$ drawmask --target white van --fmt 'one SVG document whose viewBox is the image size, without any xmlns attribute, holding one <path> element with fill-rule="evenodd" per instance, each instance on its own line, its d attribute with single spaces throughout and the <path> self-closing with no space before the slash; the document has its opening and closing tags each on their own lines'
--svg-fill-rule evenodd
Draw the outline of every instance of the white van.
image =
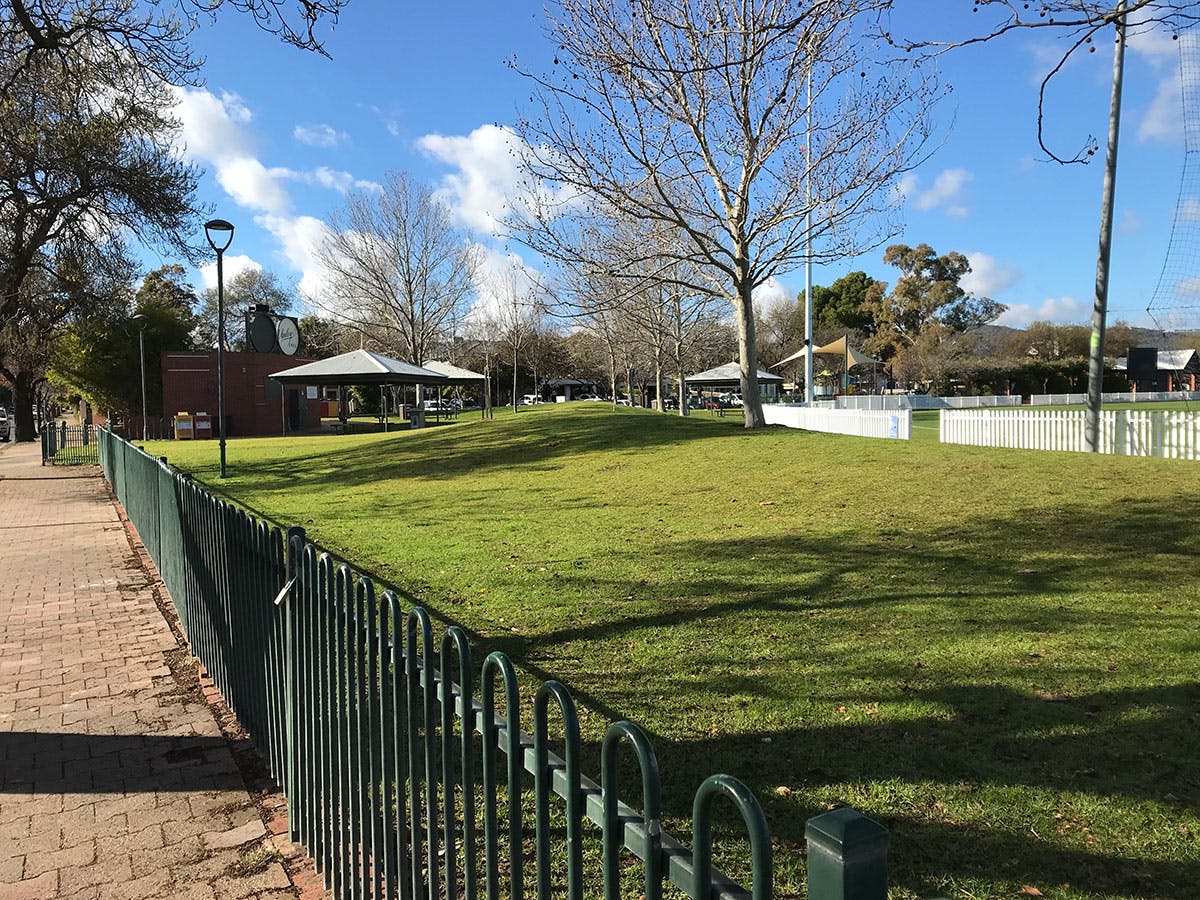
<svg viewBox="0 0 1200 900">
<path fill-rule="evenodd" d="M 522 397 L 520 405 L 536 405 L 543 402 L 539 394 L 527 394 Z"/>
</svg>

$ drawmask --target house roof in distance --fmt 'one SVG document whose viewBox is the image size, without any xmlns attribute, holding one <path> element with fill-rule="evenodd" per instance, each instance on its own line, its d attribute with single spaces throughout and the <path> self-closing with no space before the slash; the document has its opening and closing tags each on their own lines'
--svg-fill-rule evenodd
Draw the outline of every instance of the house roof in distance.
<svg viewBox="0 0 1200 900">
<path fill-rule="evenodd" d="M 1161 371 L 1182 372 L 1200 372 L 1200 357 L 1195 350 L 1189 349 L 1179 350 L 1159 350 L 1157 354 L 1157 369 Z M 1127 357 L 1120 357 L 1115 361 L 1114 368 L 1118 370 L 1127 370 Z"/>
<path fill-rule="evenodd" d="M 325 359 L 273 373 L 269 378 L 284 383 L 300 383 L 308 385 L 326 385 L 446 383 L 448 379 L 441 373 L 371 351 L 360 349 Z"/>
</svg>

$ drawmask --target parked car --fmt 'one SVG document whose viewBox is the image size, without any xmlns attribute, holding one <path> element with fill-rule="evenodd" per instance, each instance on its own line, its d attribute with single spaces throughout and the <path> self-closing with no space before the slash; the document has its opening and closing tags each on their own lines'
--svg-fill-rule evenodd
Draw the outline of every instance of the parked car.
<svg viewBox="0 0 1200 900">
<path fill-rule="evenodd" d="M 618 398 L 615 403 L 620 406 L 631 407 L 632 403 L 630 399 L 626 398 Z"/>
<path fill-rule="evenodd" d="M 0 441 L 8 442 L 11 438 L 11 424 L 9 419 L 7 410 L 0 407 Z"/>
<path fill-rule="evenodd" d="M 668 397 L 663 399 L 662 406 L 664 410 L 679 410 L 679 403 L 677 398 L 673 397 Z"/>
<path fill-rule="evenodd" d="M 724 407 L 742 407 L 743 403 L 742 396 L 736 392 L 728 392 L 720 395 L 717 399 Z"/>
<path fill-rule="evenodd" d="M 522 397 L 520 405 L 537 405 L 544 402 L 538 394 L 527 394 Z"/>
<path fill-rule="evenodd" d="M 585 401 L 598 402 L 602 400 L 602 398 L 595 394 L 582 394 L 577 399 L 581 401 Z"/>
<path fill-rule="evenodd" d="M 435 398 L 433 399 L 428 399 L 424 401 L 424 409 L 427 414 L 432 413 L 446 414 L 448 413 L 457 412 L 457 409 L 450 400 L 440 400 Z"/>
</svg>

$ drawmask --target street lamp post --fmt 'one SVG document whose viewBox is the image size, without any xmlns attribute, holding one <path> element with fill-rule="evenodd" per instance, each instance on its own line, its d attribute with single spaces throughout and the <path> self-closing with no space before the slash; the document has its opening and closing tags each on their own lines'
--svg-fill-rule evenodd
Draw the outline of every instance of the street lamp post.
<svg viewBox="0 0 1200 900">
<path fill-rule="evenodd" d="M 224 351 L 225 343 L 223 289 L 223 254 L 232 241 L 234 226 L 227 221 L 220 219 L 213 219 L 205 223 L 206 238 L 217 255 L 218 334 L 218 423 L 220 431 L 219 443 L 220 465 L 220 478 L 226 478 L 226 426 L 224 384 Z M 219 247 L 217 241 L 223 236 L 224 242 Z"/>
<path fill-rule="evenodd" d="M 140 313 L 132 316 L 131 321 L 138 323 L 139 331 L 139 349 L 141 380 L 142 438 L 144 442 L 148 440 L 147 421 L 146 380 L 144 342 L 144 334 L 148 319 L 145 314 Z"/>
</svg>

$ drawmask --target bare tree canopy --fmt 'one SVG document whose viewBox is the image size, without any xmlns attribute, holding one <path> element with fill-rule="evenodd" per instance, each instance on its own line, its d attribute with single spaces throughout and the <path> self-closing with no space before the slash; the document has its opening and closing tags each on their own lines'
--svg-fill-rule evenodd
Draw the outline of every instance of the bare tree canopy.
<svg viewBox="0 0 1200 900">
<path fill-rule="evenodd" d="M 896 198 L 886 188 L 920 159 L 930 135 L 927 112 L 942 90 L 910 60 L 895 60 L 873 27 L 888 0 L 751 0 L 734 4 L 721 0 L 632 0 L 559 0 L 548 29 L 559 50 L 552 73 L 533 74 L 535 113 L 521 121 L 520 132 L 529 148 L 524 163 L 534 199 L 512 224 L 522 239 L 547 257 L 572 265 L 588 259 L 596 223 L 629 219 L 663 223 L 682 236 L 668 256 L 629 260 L 631 269 L 686 263 L 674 270 L 684 289 L 726 297 L 736 314 L 747 427 L 763 425 L 758 386 L 752 292 L 771 277 L 794 268 L 810 254 L 816 261 L 841 258 L 883 243 L 895 230 L 887 215 Z"/>
<path fill-rule="evenodd" d="M 1051 160 L 1064 164 L 1089 162 L 1098 150 L 1097 138 L 1091 134 L 1073 153 L 1060 153 L 1048 147 L 1045 126 L 1048 93 L 1055 78 L 1076 53 L 1094 53 L 1100 41 L 1109 42 L 1115 38 L 1117 20 L 1123 16 L 1127 38 L 1156 29 L 1165 29 L 1177 37 L 1179 32 L 1200 22 L 1200 3 L 1195 0 L 1047 0 L 1034 3 L 1023 0 L 974 0 L 969 4 L 977 12 L 983 12 L 979 27 L 966 35 L 903 36 L 884 31 L 883 38 L 906 52 L 937 55 L 952 49 L 990 42 L 1003 37 L 1035 30 L 1052 29 L 1065 39 L 1065 48 L 1046 72 L 1039 85 L 1037 112 L 1037 136 L 1039 146 Z"/>
<path fill-rule="evenodd" d="M 18 70 L 40 58 L 53 57 L 68 70 L 100 66 L 136 66 L 169 83 L 183 83 L 194 77 L 200 63 L 192 56 L 185 39 L 202 15 L 214 15 L 226 6 L 249 14 L 259 27 L 298 47 L 325 53 L 318 30 L 323 25 L 334 25 L 347 0 L 177 0 L 173 3 L 156 0 L 0 0 L 0 27 L 10 47 Z"/>
<path fill-rule="evenodd" d="M 381 190 L 350 193 L 344 206 L 330 216 L 328 233 L 317 254 L 326 275 L 327 289 L 324 295 L 313 299 L 327 314 L 356 329 L 373 336 L 417 365 L 424 363 L 434 343 L 460 320 L 471 293 L 476 251 L 454 224 L 451 211 L 422 183 L 401 172 L 388 173 Z"/>
</svg>

